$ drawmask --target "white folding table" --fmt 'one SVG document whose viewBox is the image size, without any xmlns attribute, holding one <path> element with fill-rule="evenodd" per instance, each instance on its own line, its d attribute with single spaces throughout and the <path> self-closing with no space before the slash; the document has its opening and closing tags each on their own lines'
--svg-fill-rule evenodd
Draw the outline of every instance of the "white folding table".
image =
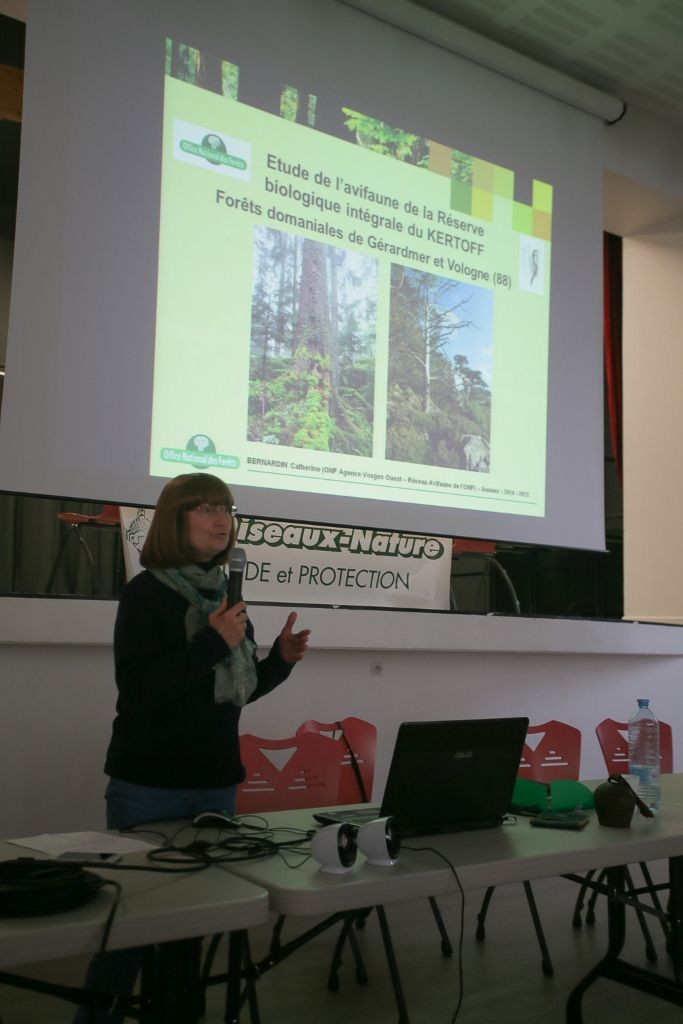
<svg viewBox="0 0 683 1024">
<path fill-rule="evenodd" d="M 101 867 L 87 869 L 120 882 L 122 893 L 107 944 L 108 950 L 173 943 L 183 942 L 219 932 L 240 936 L 246 929 L 266 922 L 269 910 L 268 894 L 265 890 L 219 867 L 192 872 L 162 873 Z M 0 920 L 0 982 L 38 990 L 77 1002 L 79 990 L 45 984 L 21 975 L 9 974 L 8 968 L 25 968 L 34 962 L 97 953 L 114 896 L 114 890 L 105 887 L 85 906 L 59 914 Z M 151 1005 L 142 1011 L 148 1020 L 191 1024 L 194 1012 L 192 999 L 164 999 L 164 1010 L 156 1003 L 152 992 Z M 182 954 L 168 970 L 172 975 L 159 986 L 159 991 L 181 986 L 189 991 L 193 978 L 180 978 L 178 965 L 183 959 Z M 13 860 L 20 856 L 31 856 L 31 850 L 0 841 L 0 860 Z M 235 975 L 236 984 L 229 992 L 228 1018 L 237 1020 L 240 979 Z M 123 861 L 128 866 L 150 867 L 144 854 L 128 854 Z M 238 972 L 241 959 L 240 944 L 235 942 L 232 952 Z"/>
</svg>

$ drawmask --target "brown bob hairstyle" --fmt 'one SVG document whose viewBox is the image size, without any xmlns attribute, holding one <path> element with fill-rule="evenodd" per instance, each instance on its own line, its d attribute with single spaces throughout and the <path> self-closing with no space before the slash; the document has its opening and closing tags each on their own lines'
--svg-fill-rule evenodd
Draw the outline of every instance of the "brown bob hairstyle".
<svg viewBox="0 0 683 1024">
<path fill-rule="evenodd" d="M 185 512 L 203 503 L 224 504 L 229 508 L 234 504 L 232 493 L 225 483 L 213 475 L 199 472 L 176 476 L 167 483 L 160 494 L 150 529 L 140 555 L 140 564 L 147 569 L 178 568 L 193 562 L 194 557 L 189 546 Z M 236 540 L 235 522 L 233 518 L 228 544 L 225 549 L 214 557 L 214 564 L 225 564 Z"/>
</svg>

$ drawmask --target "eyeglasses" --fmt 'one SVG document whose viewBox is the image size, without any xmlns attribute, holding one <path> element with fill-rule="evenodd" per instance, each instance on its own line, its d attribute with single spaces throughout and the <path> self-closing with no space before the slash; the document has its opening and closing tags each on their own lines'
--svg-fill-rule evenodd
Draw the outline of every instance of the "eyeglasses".
<svg viewBox="0 0 683 1024">
<path fill-rule="evenodd" d="M 232 505 L 203 503 L 190 510 L 208 518 L 220 515 L 228 515 L 234 518 L 237 513 L 237 505 Z"/>
</svg>

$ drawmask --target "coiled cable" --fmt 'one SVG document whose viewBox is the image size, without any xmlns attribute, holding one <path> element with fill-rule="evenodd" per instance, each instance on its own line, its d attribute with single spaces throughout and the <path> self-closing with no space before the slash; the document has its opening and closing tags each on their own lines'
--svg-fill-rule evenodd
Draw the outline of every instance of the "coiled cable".
<svg viewBox="0 0 683 1024">
<path fill-rule="evenodd" d="M 76 865 L 59 863 L 53 861 L 27 857 L 21 857 L 13 860 L 0 862 L 0 917 L 24 917 L 59 913 L 82 906 L 91 901 L 106 882 L 103 878 Z"/>
</svg>

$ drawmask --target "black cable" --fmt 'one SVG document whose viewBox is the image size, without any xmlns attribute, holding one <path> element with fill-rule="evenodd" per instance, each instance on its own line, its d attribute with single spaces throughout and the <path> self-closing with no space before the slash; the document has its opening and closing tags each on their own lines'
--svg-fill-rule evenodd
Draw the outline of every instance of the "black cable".
<svg viewBox="0 0 683 1024">
<path fill-rule="evenodd" d="M 164 874 L 180 874 L 197 872 L 203 870 L 208 866 L 202 858 L 192 859 L 188 858 L 175 862 L 183 866 L 172 868 L 144 864 L 110 863 L 105 864 L 107 871 L 134 871 L 151 872 Z M 81 866 L 101 868 L 105 868 L 101 862 L 90 861 L 74 862 Z"/>
<path fill-rule="evenodd" d="M 86 870 L 90 867 L 106 868 L 107 872 L 124 870 L 174 874 L 202 871 L 213 865 L 220 867 L 238 861 L 279 856 L 288 867 L 295 867 L 287 861 L 285 853 L 300 853 L 307 860 L 310 854 L 298 848 L 311 841 L 314 830 L 269 829 L 265 818 L 259 824 L 241 823 L 248 835 L 233 834 L 219 840 L 204 840 L 197 838 L 182 846 L 166 840 L 165 845 L 146 854 L 149 864 L 127 864 L 82 860 L 65 863 L 49 859 L 22 857 L 12 861 L 0 862 L 0 917 L 25 917 L 61 913 L 87 904 L 106 886 L 115 888 L 116 895 L 105 921 L 98 951 L 99 956 L 105 953 L 122 894 L 122 887 L 118 882 Z M 95 1005 L 88 1005 L 88 1021 L 94 1021 Z M 285 832 L 289 837 L 279 842 L 274 837 L 276 832 Z M 173 841 L 187 828 L 185 824 L 173 834 Z"/>
<path fill-rule="evenodd" d="M 118 910 L 122 893 L 122 888 L 120 884 L 114 880 L 104 880 L 104 884 L 115 888 L 116 892 L 115 898 L 105 924 L 98 953 L 103 955 L 106 950 L 109 938 L 116 914 Z"/>
<path fill-rule="evenodd" d="M 244 828 L 253 831 L 270 831 L 270 827 L 267 818 L 260 815 L 252 814 L 248 815 L 235 816 L 235 823 L 238 828 Z M 253 824 L 247 819 L 254 819 L 259 824 Z"/>
<path fill-rule="evenodd" d="M 28 857 L 0 862 L 0 917 L 23 917 L 56 914 L 88 904 L 106 883 L 105 879 L 86 870 L 77 863 L 63 864 L 48 860 Z"/>
<path fill-rule="evenodd" d="M 627 101 L 621 100 L 622 104 L 622 108 L 621 112 L 617 117 L 612 120 L 609 120 L 605 122 L 607 126 L 612 126 L 617 123 L 623 119 L 627 112 L 628 108 Z"/>
<path fill-rule="evenodd" d="M 137 834 L 141 833 L 151 835 L 160 838 L 164 843 L 167 838 L 166 832 L 146 827 L 146 825 L 134 825 L 124 828 L 120 828 L 117 830 L 121 836 L 132 834 Z M 186 827 L 187 822 L 185 820 L 179 831 L 182 831 L 182 828 Z"/>
<path fill-rule="evenodd" d="M 186 844 L 172 843 L 151 851 L 146 855 L 149 861 L 166 864 L 187 864 L 188 859 L 195 865 L 203 867 L 255 859 L 262 859 L 280 854 L 281 851 L 298 852 L 297 848 L 310 842 L 313 832 L 309 830 L 276 829 L 268 830 L 268 834 L 247 835 L 231 832 L 227 836 L 210 840 L 197 838 Z M 299 838 L 289 838 L 279 841 L 274 838 L 275 832 L 284 832 L 290 835 L 300 833 Z"/>
<path fill-rule="evenodd" d="M 369 799 L 362 776 L 356 754 L 352 748 L 346 734 L 341 721 L 336 721 L 335 724 L 339 730 L 348 752 L 350 756 L 352 768 L 355 776 L 362 802 L 368 803 Z"/>
<path fill-rule="evenodd" d="M 0 863 L 0 917 L 20 918 L 58 914 L 86 905 L 93 900 L 101 889 L 108 887 L 115 888 L 116 894 L 106 919 L 98 952 L 103 953 L 106 949 L 116 913 L 119 907 L 122 889 L 121 885 L 113 879 L 107 879 L 93 873 L 74 863 L 65 864 L 43 859 L 22 857 Z"/>
<path fill-rule="evenodd" d="M 402 849 L 408 849 L 414 852 L 431 852 L 441 859 L 449 868 L 456 882 L 461 896 L 460 917 L 460 933 L 458 943 L 458 965 L 459 995 L 457 1004 L 451 1020 L 451 1024 L 456 1021 L 463 1003 L 464 993 L 463 950 L 465 919 L 465 893 L 454 865 L 444 854 L 432 847 L 409 847 L 404 845 Z"/>
<path fill-rule="evenodd" d="M 295 850 L 283 849 L 278 851 L 278 855 L 283 863 L 291 870 L 296 870 L 312 858 L 312 853 L 305 853 L 300 850 Z M 300 858 L 296 863 L 291 862 L 283 855 L 286 853 L 294 853 L 299 854 Z"/>
</svg>

